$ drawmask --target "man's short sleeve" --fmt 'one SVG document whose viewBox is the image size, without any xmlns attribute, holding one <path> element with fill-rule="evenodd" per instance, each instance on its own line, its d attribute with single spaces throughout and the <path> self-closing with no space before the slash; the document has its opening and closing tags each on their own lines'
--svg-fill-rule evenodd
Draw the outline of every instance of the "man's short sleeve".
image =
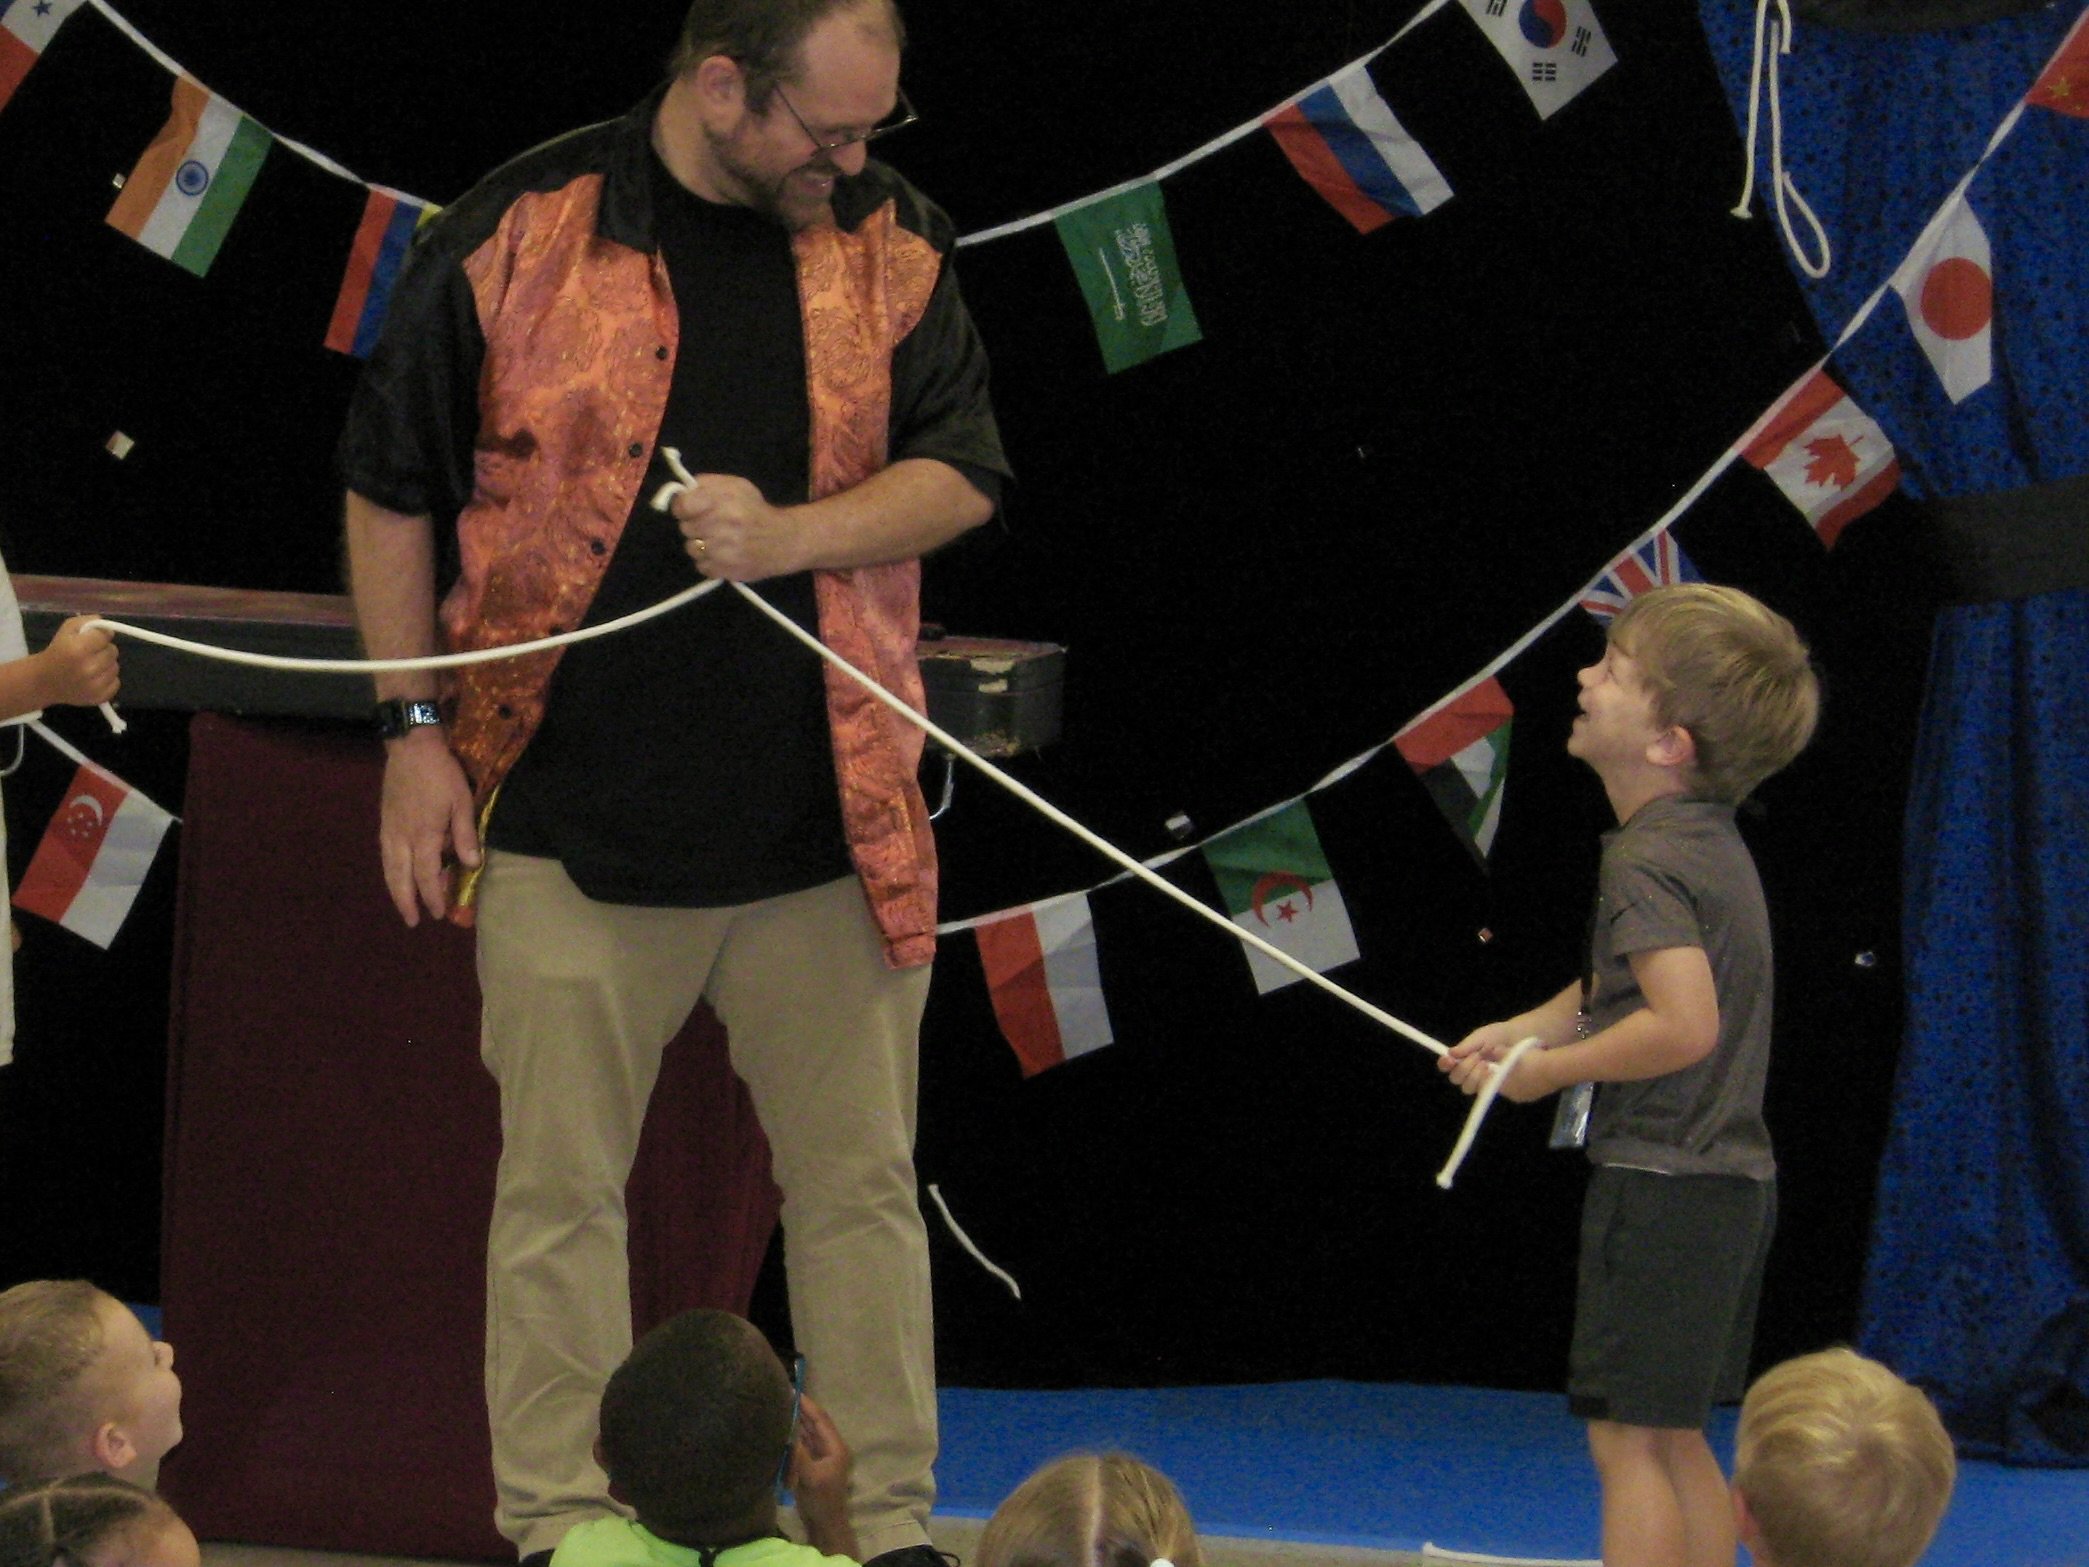
<svg viewBox="0 0 2089 1567">
<path fill-rule="evenodd" d="M 959 291 L 947 254 L 922 318 L 894 352 L 890 458 L 927 458 L 950 463 L 998 503 L 999 481 L 1010 475 L 988 394 L 988 367 L 984 347 Z"/>
<path fill-rule="evenodd" d="M 440 217 L 419 235 L 395 284 L 384 328 L 358 383 L 336 452 L 336 472 L 345 487 L 392 511 L 447 520 L 460 511 L 471 494 L 478 415 L 477 385 L 486 350 L 474 298 L 461 266 L 443 241 Z"/>
</svg>

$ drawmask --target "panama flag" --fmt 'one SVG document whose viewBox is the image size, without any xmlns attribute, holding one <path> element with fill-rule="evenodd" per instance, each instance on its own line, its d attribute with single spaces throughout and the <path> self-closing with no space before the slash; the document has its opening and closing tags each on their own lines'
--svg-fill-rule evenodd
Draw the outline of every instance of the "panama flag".
<svg viewBox="0 0 2089 1567">
<path fill-rule="evenodd" d="M 1113 1043 L 1114 1036 L 1102 988 L 1092 914 L 1085 893 L 1029 907 L 977 925 L 975 934 L 995 1014 L 1027 1077 Z"/>
<path fill-rule="evenodd" d="M 1462 0 L 1463 6 L 1511 68 L 1541 118 L 1549 118 L 1617 61 L 1589 0 Z"/>
<path fill-rule="evenodd" d="M 1669 531 L 1663 528 L 1651 540 L 1615 560 L 1580 599 L 1580 607 L 1601 622 L 1608 622 L 1633 598 L 1657 586 L 1704 580 Z"/>
<path fill-rule="evenodd" d="M 417 229 L 437 209 L 372 188 L 367 197 L 364 215 L 352 244 L 325 343 L 329 349 L 367 359 L 381 329 L 397 274 Z"/>
<path fill-rule="evenodd" d="M 129 176 L 106 221 L 199 278 L 206 274 L 251 188 L 273 140 L 267 129 L 188 77 L 175 78 L 171 115 Z"/>
<path fill-rule="evenodd" d="M 1362 61 L 1335 75 L 1297 101 L 1268 116 L 1265 123 L 1295 170 L 1361 233 L 1371 233 L 1398 215 L 1425 215 L 1451 198 L 1452 189 L 1423 148 L 1405 131 L 1377 89 Z"/>
<path fill-rule="evenodd" d="M 1203 852 L 1234 924 L 1260 937 L 1317 972 L 1324 972 L 1361 957 L 1343 898 L 1323 852 L 1306 802 L 1302 798 L 1203 844 Z M 1258 950 L 1242 945 L 1259 995 L 1296 983 L 1302 977 Z"/>
<path fill-rule="evenodd" d="M 2089 10 L 2085 10 L 2027 96 L 2028 103 L 2076 117 L 2089 118 Z"/>
<path fill-rule="evenodd" d="M 1816 371 L 1775 410 L 1761 434 L 1742 452 L 1746 461 L 1765 472 L 1815 529 L 1825 546 L 1832 548 L 1847 524 L 1878 506 L 1899 484 L 1899 469 L 1895 450 L 1881 428 L 1823 371 Z"/>
<path fill-rule="evenodd" d="M 82 4 L 84 0 L 0 0 L 0 107 L 4 107 L 67 18 Z"/>
<path fill-rule="evenodd" d="M 1934 368 L 1948 396 L 1956 405 L 1989 383 L 1992 377 L 1993 280 L 1989 242 L 1979 219 L 1962 193 L 1937 216 L 1891 281 L 1903 300 L 1912 332 Z"/>
<path fill-rule="evenodd" d="M 80 766 L 21 879 L 12 901 L 16 907 L 51 920 L 106 949 L 125 920 L 173 818 L 163 809 L 104 770 L 88 762 Z"/>
<path fill-rule="evenodd" d="M 1393 743 L 1483 868 L 1498 828 L 1508 760 L 1514 707 L 1498 679 L 1490 678 L 1399 732 Z"/>
</svg>

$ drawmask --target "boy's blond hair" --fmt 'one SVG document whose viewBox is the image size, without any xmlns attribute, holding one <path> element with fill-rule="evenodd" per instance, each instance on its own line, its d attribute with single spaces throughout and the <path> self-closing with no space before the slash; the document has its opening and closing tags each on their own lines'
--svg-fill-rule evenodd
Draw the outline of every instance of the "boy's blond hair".
<svg viewBox="0 0 2089 1567">
<path fill-rule="evenodd" d="M 1633 598 L 1612 622 L 1609 641 L 1634 661 L 1649 693 L 1657 726 L 1683 728 L 1693 737 L 1696 758 L 1691 780 L 1695 791 L 1735 805 L 1804 750 L 1816 727 L 1820 702 L 1819 687 L 1807 647 L 1789 621 L 1738 589 L 1701 582 L 1660 587 Z"/>
<path fill-rule="evenodd" d="M 39 1280 L 17 1285 L 0 1293 L 0 1481 L 15 1487 L 65 1475 L 86 1421 L 92 1419 L 86 1375 L 104 1348 L 103 1307 L 114 1298 L 85 1280 Z"/>
<path fill-rule="evenodd" d="M 1930 1544 L 1956 1478 L 1954 1448 L 1929 1397 L 1885 1367 L 1846 1348 L 1836 1348 L 1788 1360 L 1763 1374 L 1748 1391 L 1740 1415 L 1734 1483 L 1760 1535 L 1765 1567 L 1910 1567 Z"/>
<path fill-rule="evenodd" d="M 1190 1515 L 1175 1487 L 1165 1476 L 1128 1454 L 1116 1452 L 1064 1456 L 1034 1473 L 996 1509 L 981 1537 L 975 1567 L 1148 1567 L 1159 1558 L 1180 1567 L 1204 1567 Z"/>
</svg>

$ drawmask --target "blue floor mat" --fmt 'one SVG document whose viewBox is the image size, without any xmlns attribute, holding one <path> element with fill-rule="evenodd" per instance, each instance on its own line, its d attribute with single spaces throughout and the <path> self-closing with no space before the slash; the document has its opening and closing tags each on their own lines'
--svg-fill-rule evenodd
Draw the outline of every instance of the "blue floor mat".
<svg viewBox="0 0 2089 1567">
<path fill-rule="evenodd" d="M 1459 1551 L 1538 1558 L 1594 1558 L 1598 1549 L 1598 1494 L 1579 1425 L 1557 1395 L 1325 1381 L 1263 1385 L 1129 1390 L 1015 1391 L 943 1389 L 939 1512 L 983 1518 L 1035 1466 L 1067 1450 L 1123 1447 L 1168 1473 L 1182 1490 L 1202 1534 L 1412 1551 L 1427 1543 Z M 1964 1464 L 1956 1496 L 1925 1567 L 2089 1567 L 2089 1471 L 2013 1469 L 1993 1464 Z M 1731 1459 L 1731 1411 L 1720 1415 L 1711 1434 L 1724 1463 Z"/>
</svg>

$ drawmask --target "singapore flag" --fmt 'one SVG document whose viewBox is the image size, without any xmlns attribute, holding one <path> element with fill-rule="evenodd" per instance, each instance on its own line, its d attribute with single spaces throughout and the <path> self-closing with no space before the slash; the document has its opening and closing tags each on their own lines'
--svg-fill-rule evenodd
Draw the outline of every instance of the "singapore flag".
<svg viewBox="0 0 2089 1567">
<path fill-rule="evenodd" d="M 14 906 L 51 920 L 107 949 L 128 914 L 173 816 L 126 784 L 91 763 L 79 767 L 22 878 L 13 898 Z"/>
<path fill-rule="evenodd" d="M 1989 242 L 1977 215 L 1961 194 L 1939 214 L 1891 279 L 1904 304 L 1911 329 L 1954 404 L 1961 402 L 1988 383 L 1992 376 L 1993 277 Z"/>
</svg>

